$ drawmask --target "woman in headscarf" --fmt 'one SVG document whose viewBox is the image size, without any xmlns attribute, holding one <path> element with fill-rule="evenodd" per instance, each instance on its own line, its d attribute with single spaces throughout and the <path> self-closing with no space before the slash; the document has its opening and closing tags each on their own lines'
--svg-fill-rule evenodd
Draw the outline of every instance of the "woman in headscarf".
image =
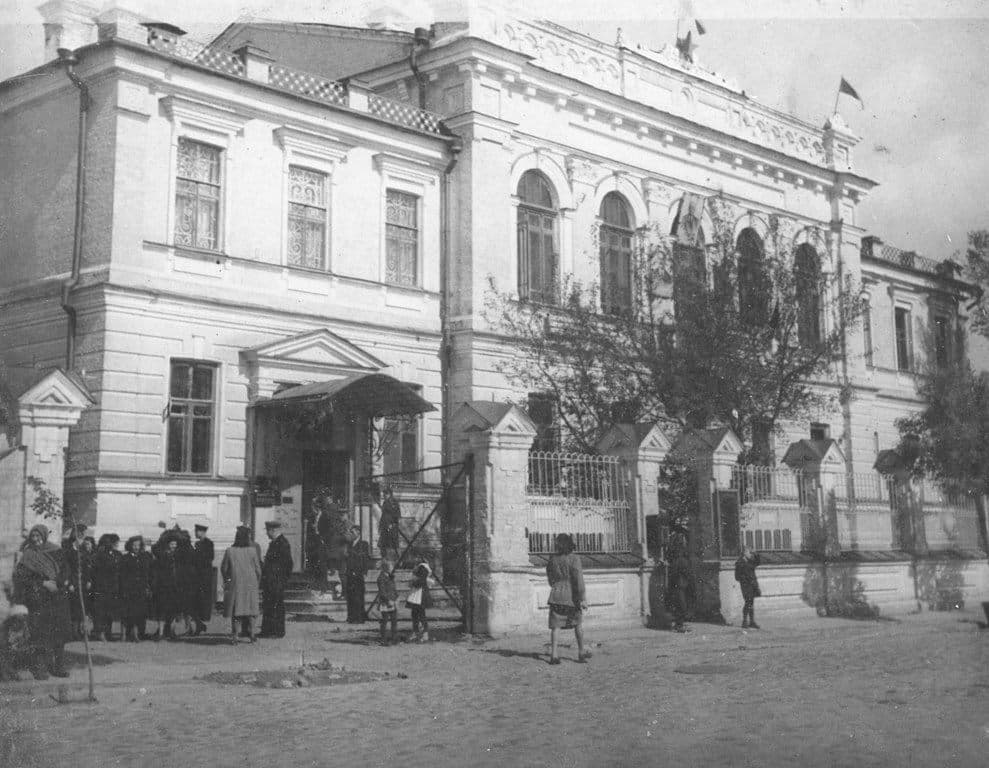
<svg viewBox="0 0 989 768">
<path fill-rule="evenodd" d="M 63 551 L 59 545 L 48 541 L 49 531 L 46 525 L 38 524 L 30 529 L 27 539 L 22 546 L 21 554 L 13 574 L 15 602 L 25 605 L 28 610 L 28 633 L 32 648 L 31 672 L 37 680 L 47 679 L 49 673 L 57 677 L 67 677 L 69 673 L 65 670 L 64 645 L 70 639 L 71 627 L 67 590 L 68 572 Z"/>
<path fill-rule="evenodd" d="M 119 577 L 120 553 L 117 549 L 120 539 L 117 534 L 107 533 L 100 537 L 92 563 L 91 579 L 93 595 L 93 618 L 95 639 L 113 641 L 112 625 L 118 614 L 119 600 Z"/>
<path fill-rule="evenodd" d="M 129 538 L 125 545 L 125 552 L 120 561 L 120 613 L 124 639 L 135 643 L 145 635 L 147 612 L 147 603 L 149 595 L 149 559 L 142 554 L 143 536 L 137 535 Z"/>
<path fill-rule="evenodd" d="M 177 531 L 167 531 L 159 538 L 157 558 L 154 571 L 155 599 L 157 614 L 162 626 L 162 636 L 172 641 L 175 637 L 171 623 L 183 613 L 184 601 L 180 589 L 180 566 L 177 556 L 179 537 Z"/>
<path fill-rule="evenodd" d="M 256 643 L 256 618 L 260 612 L 259 590 L 261 575 L 261 559 L 257 547 L 250 541 L 250 529 L 245 526 L 238 526 L 233 544 L 225 553 L 221 565 L 221 573 L 224 583 L 224 615 L 231 620 L 231 642 L 237 643 L 237 620 L 247 624 L 250 641 Z"/>
</svg>

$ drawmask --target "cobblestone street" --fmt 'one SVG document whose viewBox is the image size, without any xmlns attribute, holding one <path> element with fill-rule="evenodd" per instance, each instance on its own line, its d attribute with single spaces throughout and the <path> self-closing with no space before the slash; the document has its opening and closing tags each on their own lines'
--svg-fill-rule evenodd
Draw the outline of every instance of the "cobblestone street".
<svg viewBox="0 0 989 768">
<path fill-rule="evenodd" d="M 4 713 L 1 762 L 14 766 L 380 766 L 510 765 L 567 767 L 678 764 L 713 766 L 801 765 L 814 766 L 983 766 L 989 743 L 989 634 L 978 629 L 974 612 L 954 612 L 878 622 L 817 619 L 747 633 L 738 628 L 698 625 L 687 635 L 640 630 L 623 633 L 588 632 L 595 654 L 589 665 L 574 664 L 575 647 L 564 648 L 562 666 L 548 666 L 544 636 L 481 642 L 454 634 L 428 645 L 376 646 L 371 629 L 340 629 L 325 623 L 291 624 L 286 640 L 233 647 L 215 641 L 98 645 L 98 704 L 56 705 L 50 696 L 59 685 L 24 681 L 0 687 Z M 212 672 L 286 669 L 325 657 L 346 668 L 392 673 L 381 682 L 289 690 L 217 685 L 194 679 Z M 85 670 L 76 666 L 69 682 L 71 700 L 84 698 Z"/>
</svg>

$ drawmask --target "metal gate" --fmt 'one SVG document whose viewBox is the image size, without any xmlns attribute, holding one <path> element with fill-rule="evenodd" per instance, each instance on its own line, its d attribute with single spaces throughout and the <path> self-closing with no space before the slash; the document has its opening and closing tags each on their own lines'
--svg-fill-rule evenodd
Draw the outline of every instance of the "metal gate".
<svg viewBox="0 0 989 768">
<path fill-rule="evenodd" d="M 439 493 L 425 517 L 418 521 L 411 532 L 399 528 L 399 546 L 395 568 L 413 568 L 415 555 L 424 551 L 422 544 L 431 525 L 439 522 L 439 549 L 431 551 L 428 559 L 433 561 L 434 576 L 451 604 L 458 611 L 467 631 L 473 631 L 472 593 L 473 587 L 471 580 L 472 568 L 471 523 L 473 519 L 472 498 L 472 479 L 473 463 L 470 456 L 465 461 L 423 468 L 412 472 L 407 471 L 361 477 L 356 487 L 361 502 L 370 502 L 373 489 L 392 484 L 400 488 L 419 488 L 424 492 Z M 441 472 L 441 481 L 438 485 L 421 483 L 421 479 L 427 472 Z M 378 541 L 373 516 L 369 515 L 366 522 L 371 527 L 364 535 L 369 540 Z M 378 604 L 378 595 L 366 605 L 365 614 L 370 613 Z"/>
</svg>

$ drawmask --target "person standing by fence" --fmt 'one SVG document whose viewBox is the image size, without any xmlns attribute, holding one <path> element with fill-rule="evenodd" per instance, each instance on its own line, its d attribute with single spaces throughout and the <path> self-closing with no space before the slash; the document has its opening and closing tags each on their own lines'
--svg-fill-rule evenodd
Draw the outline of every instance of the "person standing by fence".
<svg viewBox="0 0 989 768">
<path fill-rule="evenodd" d="M 587 606 L 580 558 L 574 551 L 573 539 L 567 534 L 558 534 L 555 539 L 555 554 L 551 556 L 547 566 L 547 577 L 550 585 L 549 606 L 549 626 L 551 633 L 551 648 L 549 664 L 561 664 L 558 654 L 557 629 L 573 629 L 578 646 L 578 662 L 585 663 L 592 655 L 589 651 L 585 653 L 582 625 L 582 615 Z"/>
<path fill-rule="evenodd" d="M 691 570 L 689 561 L 687 557 L 687 545 L 685 537 L 677 537 L 670 540 L 670 563 L 669 567 L 667 600 L 674 619 L 673 631 L 682 632 L 688 631 L 685 625 L 688 611 L 687 606 L 687 598 L 688 590 L 691 586 Z"/>
<path fill-rule="evenodd" d="M 735 580 L 739 583 L 744 602 L 742 628 L 748 628 L 759 629 L 759 625 L 754 620 L 754 599 L 761 595 L 755 570 L 760 564 L 760 557 L 748 547 L 744 547 L 741 555 L 735 563 Z"/>
</svg>

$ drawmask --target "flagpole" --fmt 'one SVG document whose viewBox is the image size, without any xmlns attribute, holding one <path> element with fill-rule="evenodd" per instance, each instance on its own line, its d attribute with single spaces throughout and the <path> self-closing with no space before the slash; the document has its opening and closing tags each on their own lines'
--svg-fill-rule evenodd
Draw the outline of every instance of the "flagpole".
<svg viewBox="0 0 989 768">
<path fill-rule="evenodd" d="M 833 114 L 837 114 L 837 111 L 838 101 L 840 97 L 841 90 L 839 84 L 839 88 L 836 93 L 836 96 L 833 110 Z"/>
</svg>

